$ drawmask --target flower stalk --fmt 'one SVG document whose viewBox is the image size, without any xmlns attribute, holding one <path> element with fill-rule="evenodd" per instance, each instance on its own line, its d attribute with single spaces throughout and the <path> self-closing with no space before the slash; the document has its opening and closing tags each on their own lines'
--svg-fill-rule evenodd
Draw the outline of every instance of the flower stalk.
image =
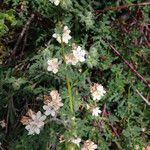
<svg viewBox="0 0 150 150">
<path fill-rule="evenodd" d="M 61 38 L 61 53 L 64 60 L 65 62 L 65 54 L 64 49 L 64 45 L 62 37 Z"/>
<path fill-rule="evenodd" d="M 73 100 L 71 87 L 70 82 L 71 81 L 67 78 L 69 77 L 66 77 L 67 87 L 67 89 L 69 97 L 69 102 L 70 108 L 70 112 L 73 113 Z"/>
<path fill-rule="evenodd" d="M 73 113 L 73 101 L 72 90 L 71 86 L 70 81 L 67 75 L 66 76 L 67 90 L 69 98 L 69 102 L 70 112 Z M 65 60 L 66 62 L 65 57 L 64 44 L 61 36 L 61 50 L 62 56 L 64 60 L 64 62 Z"/>
</svg>

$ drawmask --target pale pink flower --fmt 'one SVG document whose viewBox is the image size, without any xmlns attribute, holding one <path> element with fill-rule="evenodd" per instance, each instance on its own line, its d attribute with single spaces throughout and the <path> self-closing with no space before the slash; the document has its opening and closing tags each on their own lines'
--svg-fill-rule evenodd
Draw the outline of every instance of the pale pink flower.
<svg viewBox="0 0 150 150">
<path fill-rule="evenodd" d="M 23 125 L 28 125 L 32 120 L 32 116 L 35 115 L 35 112 L 30 109 L 29 109 L 25 116 L 22 117 L 20 121 Z"/>
<path fill-rule="evenodd" d="M 41 114 L 41 112 L 39 111 L 36 113 L 34 112 L 30 109 L 29 109 L 25 117 L 24 115 L 21 120 L 21 123 L 24 125 L 26 125 L 25 129 L 28 130 L 29 133 L 27 134 L 30 135 L 39 134 L 41 129 L 42 129 L 44 125 L 44 121 L 46 118 L 46 116 Z"/>
<path fill-rule="evenodd" d="M 53 58 L 47 61 L 48 66 L 47 69 L 49 71 L 52 71 L 55 75 L 58 71 L 58 70 L 60 63 L 58 60 L 58 58 Z"/>
<path fill-rule="evenodd" d="M 74 53 L 71 53 L 65 56 L 66 64 L 76 65 L 78 63 L 78 59 L 72 54 Z"/>
<path fill-rule="evenodd" d="M 81 150 L 94 150 L 98 148 L 99 147 L 95 144 L 93 144 L 95 143 L 90 140 L 86 140 L 88 141 L 85 141 L 83 146 Z"/>
<path fill-rule="evenodd" d="M 92 85 L 90 89 L 93 99 L 94 100 L 99 100 L 103 97 L 106 92 L 102 85 L 95 83 L 94 83 L 93 87 Z"/>
<path fill-rule="evenodd" d="M 74 42 L 72 45 L 72 48 L 71 53 L 67 54 L 65 57 L 66 63 L 69 64 L 75 65 L 79 62 L 84 62 L 85 60 L 86 51 L 81 49 L 81 47 L 76 45 Z"/>
<path fill-rule="evenodd" d="M 46 101 L 45 105 L 43 107 L 44 111 L 45 109 L 45 114 L 46 116 L 50 115 L 54 117 L 60 108 L 61 106 L 62 108 L 63 104 L 61 101 L 61 98 L 57 90 L 52 90 L 50 93 L 51 99 L 47 100 Z"/>
<path fill-rule="evenodd" d="M 60 100 L 61 102 L 61 98 L 59 92 L 56 90 L 52 90 L 50 93 L 50 95 L 53 101 L 54 100 Z"/>
<path fill-rule="evenodd" d="M 86 51 L 85 50 L 81 50 L 83 49 L 79 46 L 77 48 L 72 50 L 73 52 L 74 57 L 80 62 L 84 62 L 85 60 Z"/>
<path fill-rule="evenodd" d="M 0 121 L 0 126 L 3 128 L 7 127 L 7 124 L 5 120 L 1 120 L 3 121 Z"/>
<path fill-rule="evenodd" d="M 27 134 L 30 135 L 39 134 L 41 129 L 44 127 L 44 121 L 46 118 L 46 117 L 44 114 L 43 116 L 39 110 L 36 114 L 32 115 L 32 120 L 33 121 L 29 122 L 29 124 L 24 128 L 27 129 L 29 133 Z"/>
</svg>

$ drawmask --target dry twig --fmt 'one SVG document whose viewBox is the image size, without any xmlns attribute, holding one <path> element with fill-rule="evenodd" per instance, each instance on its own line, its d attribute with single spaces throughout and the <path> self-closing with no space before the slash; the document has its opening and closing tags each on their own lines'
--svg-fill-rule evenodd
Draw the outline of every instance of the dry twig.
<svg viewBox="0 0 150 150">
<path fill-rule="evenodd" d="M 131 4 L 119 6 L 112 7 L 106 8 L 102 10 L 96 10 L 96 13 L 100 14 L 98 13 L 103 13 L 109 11 L 114 11 L 124 9 L 126 9 L 133 6 L 138 6 L 136 7 L 141 6 L 150 5 L 150 2 L 142 2 L 144 3 Z"/>
<path fill-rule="evenodd" d="M 28 31 L 30 25 L 32 20 L 34 19 L 35 15 L 33 14 L 32 13 L 24 27 L 23 28 L 19 36 L 15 46 L 11 55 L 9 59 L 8 58 L 8 63 L 11 62 L 12 58 L 14 58 L 15 55 L 17 51 L 17 49 L 21 41 L 24 36 L 24 35 L 26 32 L 27 31 Z"/>
<path fill-rule="evenodd" d="M 136 88 L 136 91 L 141 98 L 150 106 L 150 102 L 139 92 Z"/>
<path fill-rule="evenodd" d="M 115 49 L 111 44 L 109 44 L 114 53 L 121 59 L 122 59 L 124 63 L 128 66 L 131 71 L 135 73 L 138 78 L 142 81 L 143 81 L 143 82 L 150 90 L 150 83 L 140 74 L 138 72 L 129 62 L 125 59 L 124 58 L 120 53 L 120 52 Z"/>
</svg>

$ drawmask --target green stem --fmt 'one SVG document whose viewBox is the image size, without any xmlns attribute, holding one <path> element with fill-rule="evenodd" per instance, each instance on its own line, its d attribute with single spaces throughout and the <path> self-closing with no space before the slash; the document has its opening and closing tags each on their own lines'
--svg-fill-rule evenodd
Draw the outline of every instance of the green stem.
<svg viewBox="0 0 150 150">
<path fill-rule="evenodd" d="M 67 75 L 66 76 L 67 90 L 69 97 L 69 104 L 71 113 L 73 113 L 73 101 L 72 90 L 70 81 Z M 61 39 L 61 51 L 64 61 L 66 61 L 65 58 L 64 44 L 62 40 L 62 37 Z"/>
<path fill-rule="evenodd" d="M 70 109 L 71 113 L 73 113 L 73 100 L 71 88 L 70 82 L 67 76 L 66 80 L 67 84 L 67 89 L 69 97 L 69 101 Z"/>
<path fill-rule="evenodd" d="M 131 92 L 130 91 L 131 87 L 129 87 L 128 90 L 128 114 L 130 114 L 131 108 L 131 101 L 130 103 L 131 96 Z"/>
</svg>

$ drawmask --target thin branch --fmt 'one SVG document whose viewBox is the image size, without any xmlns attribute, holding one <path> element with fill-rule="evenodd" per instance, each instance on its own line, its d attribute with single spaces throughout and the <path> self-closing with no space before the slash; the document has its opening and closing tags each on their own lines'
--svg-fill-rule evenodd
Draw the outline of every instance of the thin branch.
<svg viewBox="0 0 150 150">
<path fill-rule="evenodd" d="M 21 57 L 22 57 L 26 46 L 28 34 L 28 31 L 27 31 L 24 37 L 22 49 L 20 56 Z"/>
<path fill-rule="evenodd" d="M 136 88 L 136 91 L 141 98 L 150 106 L 150 102 L 139 92 Z"/>
<path fill-rule="evenodd" d="M 9 60 L 7 61 L 10 62 L 15 55 L 17 51 L 17 49 L 24 35 L 29 28 L 30 25 L 32 20 L 33 20 L 35 16 L 36 15 L 32 14 L 31 15 L 27 21 L 20 34 L 14 48 Z"/>
<path fill-rule="evenodd" d="M 126 9 L 133 6 L 138 6 L 136 7 L 141 6 L 150 5 L 150 2 L 142 2 L 144 3 L 131 4 L 119 6 L 117 6 L 106 8 L 102 10 L 96 10 L 96 13 L 100 14 L 98 13 L 103 13 L 109 11 L 114 11 L 124 9 Z"/>
<path fill-rule="evenodd" d="M 150 83 L 140 74 L 138 72 L 129 62 L 125 59 L 124 58 L 119 51 L 118 51 L 110 44 L 109 44 L 114 53 L 121 59 L 122 59 L 122 60 L 129 68 L 133 73 L 135 73 L 138 78 L 142 81 L 143 81 L 143 82 L 150 90 Z"/>
<path fill-rule="evenodd" d="M 4 147 L 3 149 L 1 145 L 0 144 L 0 149 L 3 150 L 4 150 Z"/>
</svg>

